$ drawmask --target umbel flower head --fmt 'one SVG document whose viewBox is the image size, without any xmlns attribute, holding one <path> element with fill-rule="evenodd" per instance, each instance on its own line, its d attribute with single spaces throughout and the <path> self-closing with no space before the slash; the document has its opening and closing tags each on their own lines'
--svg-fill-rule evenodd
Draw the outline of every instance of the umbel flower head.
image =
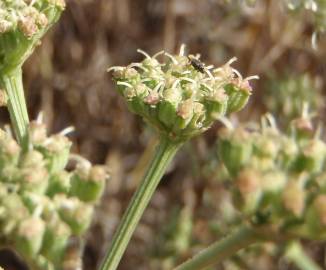
<svg viewBox="0 0 326 270">
<path fill-rule="evenodd" d="M 227 128 L 221 130 L 218 145 L 219 156 L 230 173 L 230 177 L 233 184 L 232 192 L 235 205 L 245 218 L 255 225 L 270 225 L 279 232 L 289 233 L 293 236 L 311 239 L 326 239 L 326 180 L 324 171 L 326 166 L 326 143 L 319 138 L 318 132 L 309 136 L 298 136 L 300 127 L 294 120 L 290 135 L 285 134 L 278 130 L 271 115 L 262 119 L 262 125 L 260 129 L 250 131 L 242 126 L 233 129 Z"/>
<path fill-rule="evenodd" d="M 64 0 L 2 0 L 0 3 L 0 72 L 9 72 L 13 69 L 22 65 L 28 56 L 30 55 L 42 36 L 59 18 L 61 13 L 65 7 L 65 3 Z"/>
<path fill-rule="evenodd" d="M 70 154 L 71 141 L 65 135 L 71 129 L 66 129 L 59 133 L 51 136 L 47 136 L 45 126 L 39 121 L 34 121 L 29 125 L 28 140 L 28 148 L 24 151 L 7 131 L 0 130 L 0 236 L 3 244 L 11 247 L 29 261 L 37 269 L 62 269 L 65 251 L 70 237 L 82 235 L 89 228 L 96 203 L 100 198 L 104 190 L 105 182 L 108 176 L 107 169 L 102 166 L 92 166 L 90 162 L 79 156 Z M 67 171 L 65 167 L 70 159 L 76 163 L 75 169 Z"/>
<path fill-rule="evenodd" d="M 181 46 L 180 53 L 176 55 L 171 55 L 163 51 L 159 52 L 152 57 L 143 51 L 137 50 L 146 57 L 141 63 L 133 63 L 125 67 L 113 67 L 109 69 L 114 71 L 113 76 L 119 92 L 126 100 L 131 111 L 141 116 L 161 134 L 173 140 L 182 141 L 201 133 L 209 128 L 215 120 L 227 113 L 241 110 L 247 102 L 252 90 L 248 80 L 257 78 L 257 75 L 243 79 L 240 73 L 230 66 L 237 59 L 233 58 L 221 67 L 206 66 L 200 61 L 198 56 L 184 54 L 184 46 Z M 164 63 L 157 60 L 159 55 L 166 57 Z"/>
</svg>

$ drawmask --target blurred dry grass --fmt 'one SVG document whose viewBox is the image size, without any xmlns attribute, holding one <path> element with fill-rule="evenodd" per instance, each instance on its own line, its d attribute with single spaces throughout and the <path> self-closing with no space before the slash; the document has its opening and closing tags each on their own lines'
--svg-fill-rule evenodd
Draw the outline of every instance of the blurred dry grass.
<svg viewBox="0 0 326 270">
<path fill-rule="evenodd" d="M 107 246 L 122 213 L 136 185 L 150 152 L 141 159 L 141 154 L 148 143 L 154 146 L 155 138 L 139 119 L 128 112 L 125 105 L 115 92 L 106 68 L 112 65 L 122 65 L 141 60 L 142 56 L 135 52 L 138 47 L 152 54 L 163 49 L 175 52 L 181 43 L 186 43 L 190 52 L 200 54 L 205 62 L 219 65 L 235 55 L 238 59 L 236 66 L 246 76 L 257 74 L 262 78 L 255 85 L 253 98 L 246 111 L 237 116 L 243 120 L 256 118 L 267 109 L 261 104 L 265 79 L 288 72 L 299 74 L 306 72 L 324 79 L 326 74 L 326 38 L 322 35 L 318 42 L 318 51 L 313 50 L 310 42 L 313 29 L 308 14 L 297 17 L 287 14 L 280 1 L 260 0 L 255 8 L 246 7 L 236 0 L 229 4 L 219 0 L 67 0 L 68 5 L 63 17 L 54 30 L 48 34 L 25 67 L 25 85 L 29 111 L 33 119 L 42 110 L 50 131 L 56 132 L 69 125 L 75 126 L 76 131 L 71 137 L 74 142 L 74 151 L 80 153 L 96 163 L 108 163 L 113 175 L 107 186 L 107 192 L 98 208 L 96 219 L 87 240 L 85 258 L 85 269 L 95 269 Z M 218 204 L 223 194 L 223 185 L 213 180 L 210 173 L 204 173 L 218 125 L 203 136 L 194 140 L 182 150 L 169 170 L 136 232 L 119 269 L 160 269 L 158 264 L 151 264 L 154 247 L 160 244 L 157 234 L 168 225 L 171 212 L 174 207 L 188 205 L 194 213 L 193 238 L 203 246 L 216 238 L 208 228 L 211 220 L 218 220 Z M 290 265 L 268 257 L 262 269 L 289 269 Z M 318 246 L 317 252 L 313 252 L 321 262 L 324 257 L 323 247 Z M 2 112 L 2 119 L 8 122 L 6 112 Z M 323 89 L 326 83 L 322 80 Z"/>
</svg>

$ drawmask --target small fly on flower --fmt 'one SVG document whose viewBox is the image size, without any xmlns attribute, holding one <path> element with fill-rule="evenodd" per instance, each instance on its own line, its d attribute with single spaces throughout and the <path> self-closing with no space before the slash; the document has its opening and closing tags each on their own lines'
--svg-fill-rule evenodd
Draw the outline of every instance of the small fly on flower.
<svg viewBox="0 0 326 270">
<path fill-rule="evenodd" d="M 198 59 L 193 56 L 188 56 L 188 58 L 190 62 L 190 63 L 194 68 L 195 69 L 200 72 L 203 73 L 205 73 L 205 64 L 203 63 Z"/>
</svg>

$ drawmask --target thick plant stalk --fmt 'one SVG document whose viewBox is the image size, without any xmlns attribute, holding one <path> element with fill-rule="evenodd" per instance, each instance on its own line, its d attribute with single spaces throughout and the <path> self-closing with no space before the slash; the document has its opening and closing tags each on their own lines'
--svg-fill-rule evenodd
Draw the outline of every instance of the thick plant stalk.
<svg viewBox="0 0 326 270">
<path fill-rule="evenodd" d="M 246 247 L 258 241 L 258 236 L 252 228 L 244 226 L 237 230 L 237 231 L 213 244 L 196 255 L 176 268 L 175 270 L 200 270 L 215 265 L 219 263 L 224 259 L 229 257 L 241 249 Z"/>
<path fill-rule="evenodd" d="M 181 142 L 176 143 L 164 137 L 160 139 L 156 152 L 142 181 L 131 201 L 114 236 L 111 247 L 108 251 L 106 256 L 100 269 L 103 270 L 114 270 L 117 268 L 119 263 L 137 225 L 142 215 L 168 166 L 182 144 Z"/>
<path fill-rule="evenodd" d="M 286 255 L 289 261 L 296 265 L 299 269 L 304 270 L 321 270 L 321 268 L 305 253 L 300 243 L 296 242 L 292 242 L 294 243 L 291 243 L 287 250 Z"/>
<path fill-rule="evenodd" d="M 3 87 L 8 98 L 8 109 L 10 114 L 11 122 L 13 126 L 16 137 L 20 144 L 23 144 L 24 139 L 26 139 L 28 123 L 29 123 L 29 119 L 24 95 L 24 91 L 22 81 L 22 71 L 20 67 L 8 73 L 0 74 L 0 79 L 1 87 Z"/>
</svg>

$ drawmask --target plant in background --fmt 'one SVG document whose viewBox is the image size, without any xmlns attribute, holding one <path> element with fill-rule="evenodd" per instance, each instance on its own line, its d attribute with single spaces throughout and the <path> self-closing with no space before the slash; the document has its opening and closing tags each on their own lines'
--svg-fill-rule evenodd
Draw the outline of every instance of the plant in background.
<svg viewBox="0 0 326 270">
<path fill-rule="evenodd" d="M 326 28 L 326 4 L 324 0 L 285 0 L 285 3 L 289 9 L 289 10 L 297 12 L 299 12 L 303 10 L 307 10 L 312 12 L 314 25 L 317 32 L 324 32 Z"/>
<path fill-rule="evenodd" d="M 292 131 L 289 135 L 282 133 L 278 130 L 272 117 L 269 115 L 262 119 L 262 124 L 260 129 L 248 131 L 243 125 L 236 128 L 224 128 L 219 134 L 219 156 L 229 171 L 232 181 L 232 191 L 234 205 L 241 213 L 243 226 L 235 234 L 228 236 L 177 268 L 178 270 L 195 269 L 201 269 L 218 262 L 233 254 L 238 250 L 261 241 L 270 241 L 289 246 L 285 252 L 286 256 L 302 269 L 321 269 L 305 256 L 297 239 L 325 240 L 326 231 L 325 214 L 325 183 L 324 174 L 326 154 L 326 145 L 319 137 L 319 133 L 303 134 L 294 121 Z"/>
<path fill-rule="evenodd" d="M 158 132 L 160 139 L 156 152 L 140 186 L 133 197 L 124 215 L 115 235 L 111 246 L 100 269 L 116 269 L 132 235 L 146 207 L 166 169 L 180 147 L 191 138 L 202 133 L 210 127 L 214 122 L 225 114 L 241 110 L 246 104 L 251 93 L 250 79 L 256 78 L 256 76 L 244 78 L 234 69 L 230 65 L 235 59 L 231 60 L 221 67 L 205 66 L 197 57 L 190 55 L 188 57 L 184 55 L 184 46 L 181 46 L 179 55 L 171 55 L 162 51 L 151 57 L 140 49 L 139 52 L 145 55 L 145 59 L 139 63 L 133 63 L 126 67 L 113 67 L 109 69 L 114 71 L 113 76 L 119 92 L 125 99 L 130 110 L 141 117 Z M 167 61 L 162 63 L 157 60 L 158 55 L 163 55 Z"/>
<path fill-rule="evenodd" d="M 308 104 L 310 110 L 317 113 L 320 112 L 324 105 L 323 102 L 323 97 L 321 91 L 321 81 L 317 78 L 313 78 L 308 74 L 304 74 L 297 76 L 289 76 L 281 78 L 274 77 L 268 82 L 266 94 L 264 96 L 264 103 L 268 111 L 279 117 L 283 124 L 288 125 L 292 119 L 299 117 L 305 104 Z"/>
<path fill-rule="evenodd" d="M 151 269 L 157 269 L 168 270 L 173 268 L 176 264 L 183 256 L 187 254 L 191 246 L 192 239 L 193 219 L 193 210 L 189 205 L 185 205 L 182 209 L 173 209 L 171 215 L 169 219 L 170 221 L 158 237 L 158 239 L 154 247 L 151 248 L 152 252 L 152 256 L 150 264 L 149 263 Z"/>
</svg>

